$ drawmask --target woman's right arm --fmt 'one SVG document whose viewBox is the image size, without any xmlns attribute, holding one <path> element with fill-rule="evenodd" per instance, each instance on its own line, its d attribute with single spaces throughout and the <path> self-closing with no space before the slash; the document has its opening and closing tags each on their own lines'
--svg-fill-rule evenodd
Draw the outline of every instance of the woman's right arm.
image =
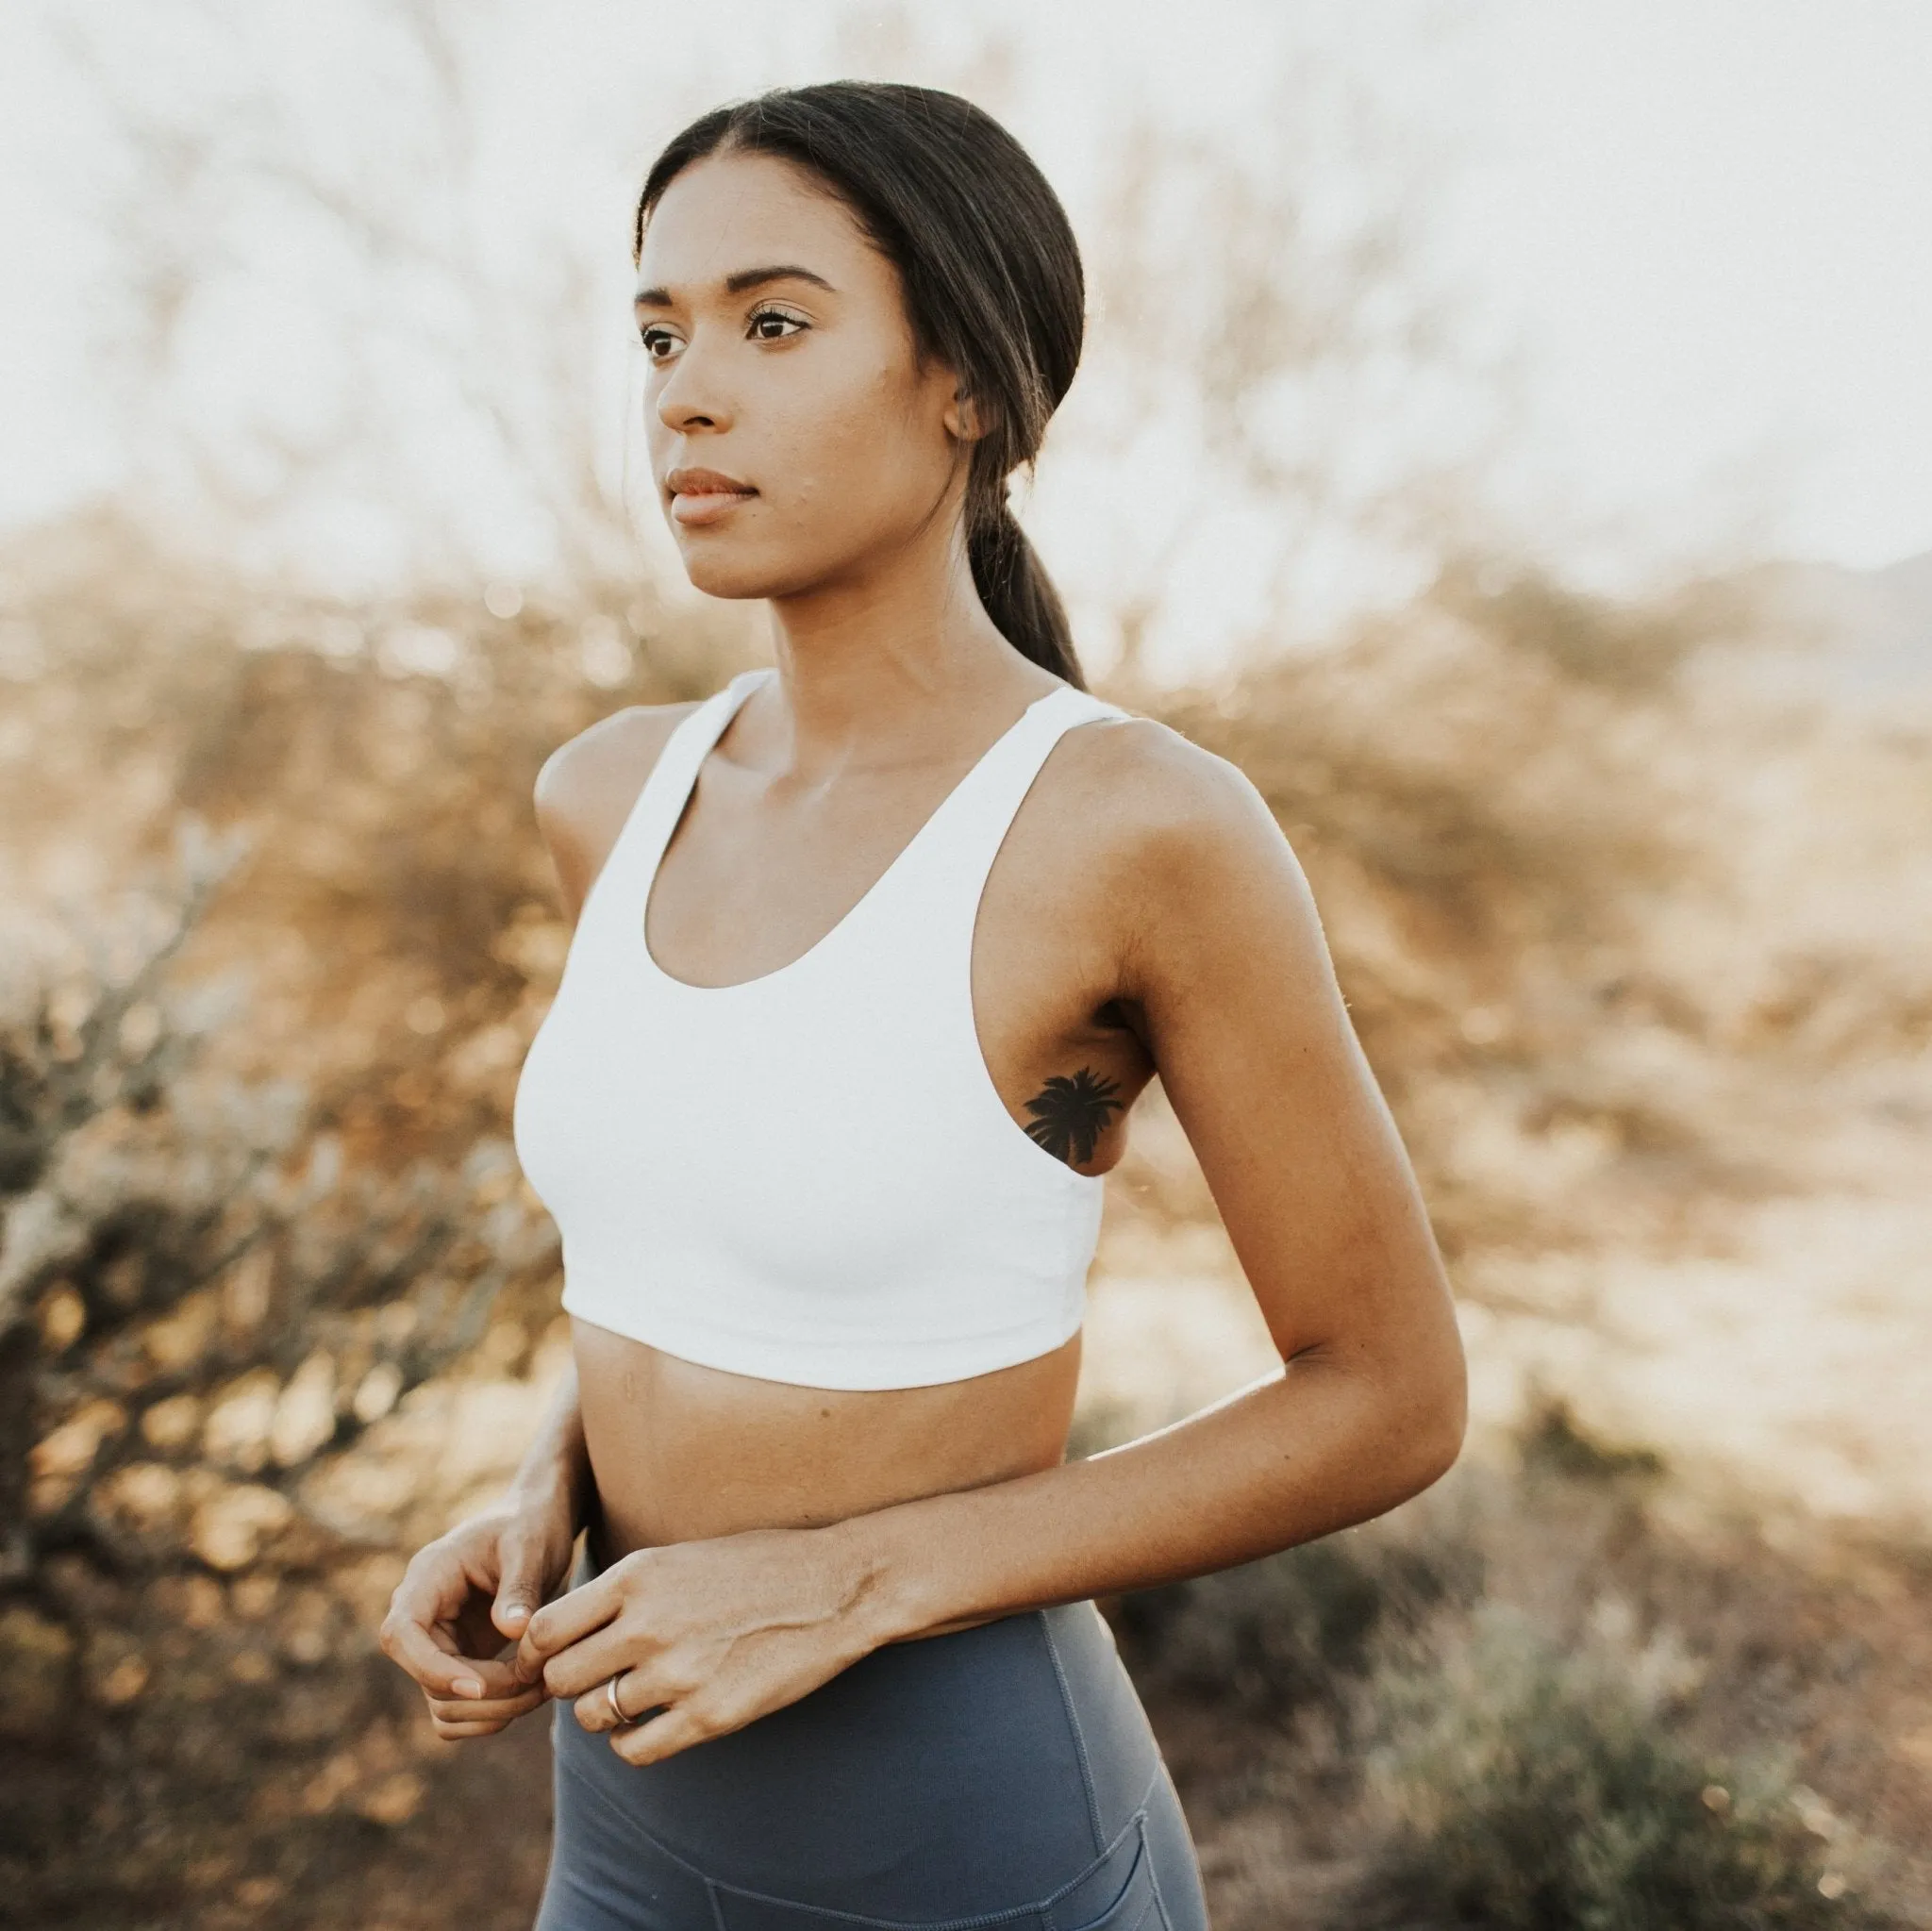
<svg viewBox="0 0 1932 1931">
<path fill-rule="evenodd" d="M 491 1734 L 541 1703 L 546 1691 L 514 1668 L 515 1648 L 530 1618 L 567 1580 L 576 1535 L 587 1523 L 594 1493 L 574 1366 L 567 1371 L 503 1500 L 418 1551 L 394 1593 L 380 1633 L 381 1648 L 423 1688 L 438 1735 L 452 1740 Z M 535 781 L 535 815 L 553 861 L 566 915 L 575 926 L 589 891 L 669 733 L 693 705 L 632 706 L 590 726 L 552 753 Z"/>
<path fill-rule="evenodd" d="M 576 1534 L 586 1524 L 592 1490 L 578 1403 L 575 1370 L 567 1368 L 533 1441 L 501 1502 L 458 1524 L 417 1553 L 393 1594 L 379 1638 L 383 1651 L 422 1687 L 438 1735 L 451 1740 L 492 1734 L 544 1701 L 544 1687 L 515 1667 L 515 1647 L 535 1610 L 560 1590 L 569 1574 Z"/>
</svg>

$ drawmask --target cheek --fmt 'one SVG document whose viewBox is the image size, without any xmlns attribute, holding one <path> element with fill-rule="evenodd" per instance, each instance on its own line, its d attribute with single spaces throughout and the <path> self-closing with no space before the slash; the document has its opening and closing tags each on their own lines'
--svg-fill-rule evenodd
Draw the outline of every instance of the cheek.
<svg viewBox="0 0 1932 1931">
<path fill-rule="evenodd" d="M 902 520 L 909 524 L 924 513 L 945 484 L 947 455 L 943 438 L 918 415 L 901 370 L 877 366 L 842 372 L 839 380 L 813 385 L 809 392 L 774 400 L 771 413 L 772 496 L 810 524 L 832 521 L 856 534 Z"/>
</svg>

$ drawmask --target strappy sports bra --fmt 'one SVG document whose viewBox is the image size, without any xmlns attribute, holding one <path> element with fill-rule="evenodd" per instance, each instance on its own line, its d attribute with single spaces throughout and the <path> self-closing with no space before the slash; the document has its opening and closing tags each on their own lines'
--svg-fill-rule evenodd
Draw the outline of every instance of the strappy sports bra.
<svg viewBox="0 0 1932 1931">
<path fill-rule="evenodd" d="M 1052 1351 L 1081 1326 L 1105 1186 L 1041 1145 L 1006 1108 L 979 1050 L 971 997 L 971 946 L 982 888 L 1011 821 L 1053 746 L 1070 726 L 1127 712 L 1065 684 L 1035 702 L 981 757 L 856 906 L 804 955 L 774 972 L 725 987 L 697 987 L 662 973 L 645 944 L 644 909 L 658 868 L 709 750 L 770 669 L 743 673 L 674 728 L 587 897 L 553 1003 L 521 1068 L 512 1118 L 523 1171 L 560 1229 L 566 1311 L 701 1365 L 824 1389 L 882 1389 L 937 1384 L 990 1372 Z"/>
</svg>

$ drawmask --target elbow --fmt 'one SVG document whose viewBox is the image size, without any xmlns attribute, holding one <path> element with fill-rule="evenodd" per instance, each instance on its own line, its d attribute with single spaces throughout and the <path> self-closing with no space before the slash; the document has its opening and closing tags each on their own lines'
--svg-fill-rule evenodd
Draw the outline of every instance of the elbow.
<svg viewBox="0 0 1932 1931">
<path fill-rule="evenodd" d="M 1436 1318 L 1411 1339 L 1404 1360 L 1402 1426 L 1409 1443 L 1408 1463 L 1413 1483 L 1410 1493 L 1419 1493 L 1445 1476 L 1458 1460 L 1465 1443 L 1469 1419 L 1469 1381 L 1467 1357 L 1453 1302 L 1445 1291 L 1437 1302 Z"/>
<path fill-rule="evenodd" d="M 1444 1401 L 1434 1418 L 1432 1428 L 1424 1444 L 1424 1472 L 1417 1492 L 1431 1486 L 1448 1473 L 1459 1458 L 1466 1440 L 1468 1420 L 1466 1389 L 1459 1385 L 1454 1401 Z"/>
<path fill-rule="evenodd" d="M 1371 1356 L 1339 1376 L 1345 1420 L 1338 1439 L 1349 1472 L 1343 1482 L 1350 1497 L 1347 1522 L 1368 1521 L 1421 1493 L 1445 1476 L 1460 1457 L 1468 1427 L 1468 1373 L 1458 1333 L 1451 1326 L 1443 1345 L 1409 1346 Z M 1338 1369 L 1338 1359 L 1325 1348 L 1311 1347 L 1287 1358 L 1290 1372 L 1280 1386 L 1292 1389 L 1304 1369 L 1318 1373 Z"/>
<path fill-rule="evenodd" d="M 1448 1346 L 1408 1350 L 1394 1359 L 1385 1358 L 1362 1385 L 1359 1448 L 1374 1471 L 1374 1514 L 1398 1506 L 1433 1486 L 1451 1471 L 1462 1453 L 1468 1425 L 1468 1375 L 1458 1336 Z"/>
<path fill-rule="evenodd" d="M 1458 1346 L 1424 1385 L 1415 1389 L 1404 1406 L 1404 1436 L 1408 1447 L 1404 1458 L 1410 1484 L 1407 1494 L 1418 1494 L 1446 1475 L 1459 1458 L 1466 1439 L 1468 1423 L 1468 1378 L 1463 1354 Z"/>
</svg>

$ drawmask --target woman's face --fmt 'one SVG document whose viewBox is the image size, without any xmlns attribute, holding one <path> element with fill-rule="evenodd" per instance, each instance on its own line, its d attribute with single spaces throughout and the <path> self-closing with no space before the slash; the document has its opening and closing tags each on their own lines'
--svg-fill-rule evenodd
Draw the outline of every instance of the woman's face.
<svg viewBox="0 0 1932 1931">
<path fill-rule="evenodd" d="M 711 156 L 676 175 L 648 220 L 640 264 L 637 319 L 648 363 L 645 411 L 652 472 L 691 582 L 718 597 L 775 597 L 860 576 L 874 564 L 952 520 L 933 513 L 964 476 L 962 432 L 969 426 L 951 371 L 919 363 L 895 267 L 868 241 L 843 202 L 805 172 L 771 156 Z"/>
</svg>

